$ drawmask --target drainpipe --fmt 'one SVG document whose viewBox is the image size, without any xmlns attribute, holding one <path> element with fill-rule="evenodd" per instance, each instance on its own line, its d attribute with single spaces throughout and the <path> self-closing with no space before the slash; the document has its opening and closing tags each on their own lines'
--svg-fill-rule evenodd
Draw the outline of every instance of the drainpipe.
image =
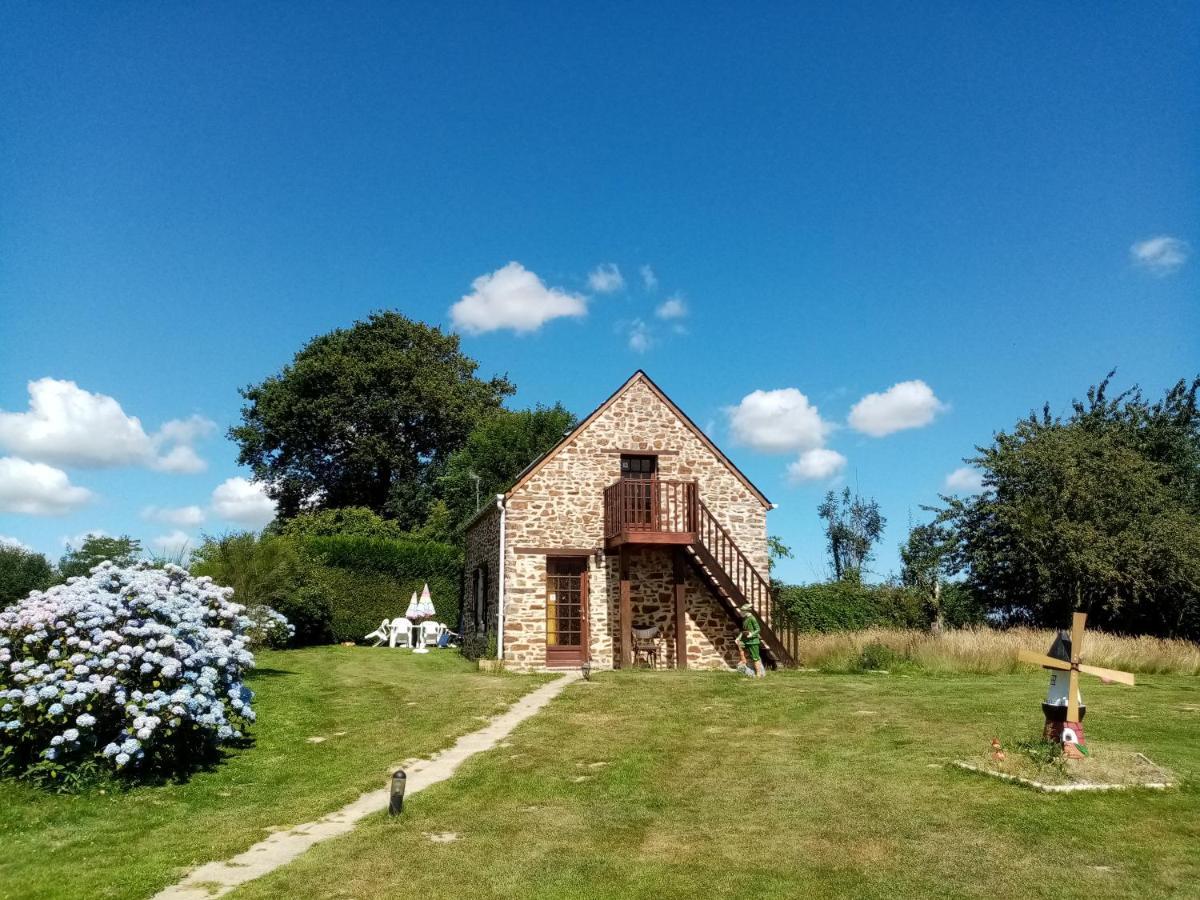
<svg viewBox="0 0 1200 900">
<path fill-rule="evenodd" d="M 506 515 L 505 498 L 503 494 L 496 494 L 497 507 L 500 512 L 499 539 L 500 547 L 498 573 L 497 645 L 497 659 L 504 660 L 505 587 L 506 535 Z"/>
</svg>

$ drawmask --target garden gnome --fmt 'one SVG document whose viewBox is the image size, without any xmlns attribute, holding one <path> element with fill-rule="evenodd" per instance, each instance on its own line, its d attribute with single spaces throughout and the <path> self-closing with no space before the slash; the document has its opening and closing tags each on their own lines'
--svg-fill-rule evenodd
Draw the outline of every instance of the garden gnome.
<svg viewBox="0 0 1200 900">
<path fill-rule="evenodd" d="M 739 641 L 746 655 L 753 664 L 755 676 L 759 678 L 765 677 L 765 670 L 761 657 L 761 626 L 754 614 L 751 604 L 746 603 L 739 609 L 743 614 L 742 631 Z"/>
</svg>

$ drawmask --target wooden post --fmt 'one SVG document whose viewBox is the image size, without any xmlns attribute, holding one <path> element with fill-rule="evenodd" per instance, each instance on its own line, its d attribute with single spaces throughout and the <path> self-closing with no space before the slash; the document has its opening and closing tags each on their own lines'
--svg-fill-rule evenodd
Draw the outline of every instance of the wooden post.
<svg viewBox="0 0 1200 900">
<path fill-rule="evenodd" d="M 677 669 L 687 669 L 687 648 L 685 598 L 685 569 L 684 550 L 680 547 L 676 547 L 673 556 L 674 608 L 675 630 L 675 652 Z"/>
<path fill-rule="evenodd" d="M 619 608 L 618 619 L 620 663 L 620 668 L 629 668 L 632 664 L 632 627 L 631 592 L 629 566 L 629 551 L 627 543 L 620 546 L 619 564 L 620 576 Z"/>
</svg>

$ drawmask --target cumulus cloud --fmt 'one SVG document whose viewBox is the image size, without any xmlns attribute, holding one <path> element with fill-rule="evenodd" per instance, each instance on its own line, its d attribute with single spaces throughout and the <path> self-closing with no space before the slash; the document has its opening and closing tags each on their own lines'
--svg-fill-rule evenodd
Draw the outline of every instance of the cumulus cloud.
<svg viewBox="0 0 1200 900">
<path fill-rule="evenodd" d="M 827 448 L 815 448 L 803 452 L 796 461 L 792 462 L 788 468 L 788 479 L 794 483 L 829 479 L 840 472 L 845 467 L 847 460 L 842 454 Z"/>
<path fill-rule="evenodd" d="M 688 309 L 682 298 L 676 295 L 669 298 L 657 307 L 655 314 L 659 318 L 665 320 L 676 320 L 684 318 L 688 315 Z"/>
<path fill-rule="evenodd" d="M 192 537 L 181 530 L 176 529 L 167 534 L 156 536 L 150 540 L 151 546 L 159 553 L 171 558 L 183 556 L 192 543 Z"/>
<path fill-rule="evenodd" d="M 450 314 L 454 327 L 471 334 L 478 334 L 506 328 L 522 333 L 534 332 L 546 322 L 559 317 L 580 317 L 587 314 L 586 298 L 555 288 L 547 288 L 536 274 L 514 261 L 492 273 L 479 276 L 472 283 L 472 292 L 464 296 L 451 307 Z"/>
<path fill-rule="evenodd" d="M 856 430 L 874 437 L 879 437 L 906 429 L 922 427 L 932 422 L 936 415 L 946 408 L 926 383 L 920 379 L 897 383 L 883 392 L 867 394 L 852 407 L 849 417 L 849 424 Z"/>
<path fill-rule="evenodd" d="M 588 284 L 590 289 L 598 293 L 611 293 L 621 290 L 625 285 L 624 279 L 617 265 L 613 263 L 606 263 L 599 266 L 588 275 Z"/>
<path fill-rule="evenodd" d="M 191 445 L 212 433 L 216 424 L 200 416 L 166 422 L 154 435 L 146 433 L 139 418 L 128 415 L 114 397 L 82 390 L 74 381 L 44 378 L 28 382 L 29 408 L 26 412 L 0 412 L 0 443 L 23 458 L 48 464 L 95 468 L 141 466 L 171 472 L 200 472 L 207 466 Z"/>
<path fill-rule="evenodd" d="M 233 477 L 225 480 L 212 491 L 212 510 L 219 518 L 253 528 L 261 528 L 274 519 L 276 506 L 275 501 L 268 497 L 262 484 L 239 477 Z"/>
<path fill-rule="evenodd" d="M 30 552 L 32 551 L 32 547 L 17 538 L 4 535 L 0 535 L 0 546 L 7 546 Z"/>
<path fill-rule="evenodd" d="M 733 437 L 740 443 L 762 452 L 775 453 L 814 449 L 822 445 L 832 426 L 821 419 L 819 411 L 802 392 L 793 387 L 773 390 L 757 390 L 745 396 L 737 406 L 726 408 Z"/>
<path fill-rule="evenodd" d="M 628 338 L 628 345 L 631 350 L 638 353 L 643 353 L 647 351 L 653 343 L 653 339 L 649 329 L 645 322 L 637 318 L 630 324 Z"/>
<path fill-rule="evenodd" d="M 638 268 L 645 290 L 651 292 L 657 289 L 658 285 L 658 279 L 650 264 L 644 264 Z"/>
<path fill-rule="evenodd" d="M 944 488 L 948 493 L 960 493 L 964 494 L 981 493 L 984 489 L 982 472 L 972 467 L 964 466 L 956 469 L 945 477 Z"/>
<path fill-rule="evenodd" d="M 181 527 L 196 527 L 204 522 L 205 514 L 201 507 L 196 505 L 190 505 L 179 507 L 167 507 L 147 506 L 141 512 L 142 518 L 148 521 Z"/>
<path fill-rule="evenodd" d="M 1131 258 L 1134 264 L 1158 276 L 1164 276 L 1174 272 L 1184 265 L 1190 255 L 1190 246 L 1186 241 L 1166 235 L 1160 235 L 1133 243 L 1130 249 Z"/>
<path fill-rule="evenodd" d="M 92 500 L 94 495 L 87 489 L 72 484 L 64 471 L 45 464 L 14 457 L 0 458 L 0 512 L 4 512 L 40 516 L 55 516 L 67 514 L 83 506 Z"/>
</svg>

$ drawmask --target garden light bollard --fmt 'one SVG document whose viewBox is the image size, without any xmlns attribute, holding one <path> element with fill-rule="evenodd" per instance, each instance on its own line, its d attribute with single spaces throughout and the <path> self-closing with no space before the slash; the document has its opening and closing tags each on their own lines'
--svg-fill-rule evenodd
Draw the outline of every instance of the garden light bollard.
<svg viewBox="0 0 1200 900">
<path fill-rule="evenodd" d="M 401 814 L 403 809 L 404 795 L 406 786 L 406 773 L 402 770 L 397 770 L 392 777 L 390 790 L 388 811 L 390 816 L 396 816 Z"/>
</svg>

